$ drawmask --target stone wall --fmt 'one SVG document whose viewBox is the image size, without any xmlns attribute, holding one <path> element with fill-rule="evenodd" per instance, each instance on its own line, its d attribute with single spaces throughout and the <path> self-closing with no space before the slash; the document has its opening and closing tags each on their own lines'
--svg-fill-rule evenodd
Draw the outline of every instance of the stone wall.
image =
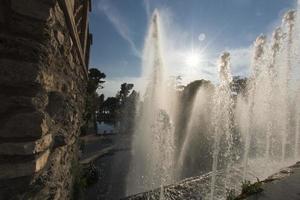
<svg viewBox="0 0 300 200">
<path fill-rule="evenodd" d="M 57 0 L 0 0 L 0 199 L 70 199 L 72 187 L 72 164 L 77 158 L 77 140 L 82 123 L 87 75 L 86 69 L 80 60 L 70 33 L 63 10 Z M 74 0 L 68 0 L 70 6 L 74 6 Z"/>
</svg>

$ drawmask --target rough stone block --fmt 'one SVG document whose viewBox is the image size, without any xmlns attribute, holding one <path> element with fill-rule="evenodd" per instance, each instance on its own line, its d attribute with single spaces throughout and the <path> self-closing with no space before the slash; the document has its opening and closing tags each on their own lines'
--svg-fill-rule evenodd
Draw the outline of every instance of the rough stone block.
<svg viewBox="0 0 300 200">
<path fill-rule="evenodd" d="M 0 93 L 0 125 L 1 123 L 2 125 L 1 120 L 5 120 L 9 118 L 9 116 L 10 116 L 17 113 L 34 112 L 43 109 L 48 103 L 48 97 L 46 92 L 39 92 L 35 97 L 21 96 L 13 96 L 1 95 Z M 1 125 L 0 128 L 1 130 Z"/>
<path fill-rule="evenodd" d="M 46 116 L 44 113 L 40 112 L 33 112 L 31 113 L 24 113 L 18 114 L 9 118 L 7 122 L 1 127 L 0 128 L 0 137 L 5 138 L 24 138 L 28 137 L 33 138 L 40 138 L 48 133 L 49 128 L 47 123 Z"/>
<path fill-rule="evenodd" d="M 31 155 L 39 153 L 48 149 L 50 146 L 52 142 L 52 136 L 53 135 L 49 134 L 38 140 L 30 142 L 26 142 L 10 143 L 0 143 L 0 155 Z"/>
<path fill-rule="evenodd" d="M 54 138 L 53 148 L 57 148 L 62 146 L 67 145 L 67 141 L 66 137 L 62 134 L 58 134 L 60 135 L 56 135 Z"/>
<path fill-rule="evenodd" d="M 51 6 L 49 3 L 50 2 L 49 0 L 47 4 L 45 0 L 11 0 L 11 6 L 12 10 L 22 15 L 28 16 L 36 19 L 43 20 L 47 20 L 50 16 L 50 10 Z"/>
<path fill-rule="evenodd" d="M 0 59 L 0 85 L 14 85 L 21 84 L 25 82 L 35 82 L 35 84 L 38 80 L 39 68 L 38 64 L 25 62 L 22 62 L 14 60 L 4 59 Z"/>
<path fill-rule="evenodd" d="M 49 52 L 48 52 L 47 48 L 43 43 L 30 39 L 12 35 L 6 35 L 0 34 L 0 58 L 4 58 L 8 59 L 21 61 L 26 62 L 37 63 L 46 58 Z"/>
<path fill-rule="evenodd" d="M 0 179 L 8 179 L 20 177 L 27 176 L 31 175 L 41 170 L 46 164 L 47 163 L 50 151 L 48 150 L 47 150 L 37 158 L 31 161 L 23 163 L 11 164 L 0 164 Z"/>
<path fill-rule="evenodd" d="M 61 31 L 57 31 L 56 36 L 56 38 L 60 45 L 63 45 L 64 43 L 64 39 L 65 41 L 64 36 L 64 35 Z"/>
<path fill-rule="evenodd" d="M 5 9 L 6 9 L 4 4 L 3 3 L 2 1 L 0 4 L 0 24 L 3 23 L 5 23 L 5 17 L 4 13 Z"/>
<path fill-rule="evenodd" d="M 46 90 L 52 90 L 50 89 L 54 88 L 54 86 L 57 81 L 53 75 L 53 74 L 43 71 L 42 73 L 41 71 L 41 81 L 43 85 Z"/>
<path fill-rule="evenodd" d="M 52 118 L 55 118 L 57 116 L 66 117 L 64 116 L 63 116 L 66 111 L 68 107 L 67 100 L 63 93 L 57 92 L 50 92 L 48 95 L 49 102 L 47 106 L 46 110 Z"/>
</svg>

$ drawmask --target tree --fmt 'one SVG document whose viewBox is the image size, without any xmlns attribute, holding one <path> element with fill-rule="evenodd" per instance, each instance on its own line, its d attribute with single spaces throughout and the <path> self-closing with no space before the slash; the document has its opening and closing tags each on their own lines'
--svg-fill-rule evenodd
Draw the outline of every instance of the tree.
<svg viewBox="0 0 300 200">
<path fill-rule="evenodd" d="M 85 123 L 85 125 L 86 129 L 89 125 L 90 120 L 94 121 L 93 122 L 93 128 L 96 133 L 97 133 L 97 123 L 96 112 L 97 112 L 99 108 L 99 104 L 103 103 L 104 101 L 104 97 L 103 93 L 99 98 L 97 91 L 97 89 L 102 89 L 105 82 L 103 79 L 106 78 L 106 75 L 97 69 L 96 68 L 93 68 L 89 69 L 88 77 L 87 92 L 86 102 Z"/>
<path fill-rule="evenodd" d="M 134 90 L 129 94 L 127 95 L 123 101 L 120 106 L 119 116 L 120 126 L 120 132 L 124 133 L 128 133 L 132 132 L 134 127 L 134 123 L 136 112 L 136 105 L 139 99 L 139 94 Z"/>
<path fill-rule="evenodd" d="M 136 101 L 138 97 L 138 93 L 133 90 L 134 85 L 130 83 L 123 83 L 120 87 L 120 92 L 119 90 L 115 97 L 110 97 L 106 99 L 100 108 L 100 110 L 98 114 L 98 121 L 110 124 L 116 125 L 120 124 L 120 131 L 123 132 L 128 132 L 133 126 L 134 119 L 135 113 L 135 107 Z"/>
<path fill-rule="evenodd" d="M 88 75 L 89 77 L 88 86 L 87 90 L 89 94 L 93 94 L 98 88 L 102 89 L 103 88 L 102 84 L 106 82 L 102 79 L 105 79 L 106 77 L 106 75 L 97 69 L 95 68 L 90 68 L 89 71 Z"/>
<path fill-rule="evenodd" d="M 108 124 L 112 124 L 115 125 L 117 121 L 118 112 L 119 106 L 119 102 L 118 98 L 114 97 L 108 97 L 103 103 L 99 110 L 99 112 L 97 118 L 99 122 L 103 122 Z"/>
<path fill-rule="evenodd" d="M 245 96 L 247 92 L 248 80 L 246 77 L 234 76 L 232 82 L 230 83 L 231 91 L 235 93 L 236 95 L 241 94 L 244 96 Z"/>
<path fill-rule="evenodd" d="M 130 93 L 134 86 L 134 84 L 128 83 L 122 83 L 120 89 L 122 89 L 118 92 L 117 97 L 120 101 L 122 103 L 124 103 L 126 99 Z"/>
</svg>

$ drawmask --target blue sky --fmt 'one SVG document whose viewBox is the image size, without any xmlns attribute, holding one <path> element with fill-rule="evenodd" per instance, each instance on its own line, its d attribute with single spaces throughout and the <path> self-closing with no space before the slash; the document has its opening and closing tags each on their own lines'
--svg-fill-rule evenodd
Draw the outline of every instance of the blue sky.
<svg viewBox="0 0 300 200">
<path fill-rule="evenodd" d="M 165 28 L 167 43 L 169 47 L 167 54 L 170 61 L 169 64 L 173 67 L 172 71 L 174 75 L 182 75 L 186 83 L 195 79 L 205 78 L 212 80 L 216 79 L 216 68 L 215 64 L 219 54 L 225 50 L 229 51 L 232 56 L 232 73 L 235 75 L 247 75 L 250 59 L 250 52 L 251 46 L 256 37 L 262 33 L 270 34 L 275 27 L 280 24 L 283 13 L 290 8 L 294 8 L 296 4 L 296 0 L 93 0 L 93 11 L 90 16 L 90 29 L 93 34 L 93 45 L 91 51 L 90 67 L 95 67 L 107 74 L 107 82 L 105 85 L 105 89 L 101 91 L 107 96 L 114 95 L 122 82 L 134 82 L 139 89 L 140 79 L 142 71 L 141 61 L 140 57 L 143 47 L 144 38 L 147 30 L 149 17 L 155 8 L 159 9 Z M 201 50 L 202 54 L 202 62 L 198 64 L 200 66 L 186 67 L 180 60 L 178 56 L 185 52 L 189 52 L 193 48 Z"/>
</svg>

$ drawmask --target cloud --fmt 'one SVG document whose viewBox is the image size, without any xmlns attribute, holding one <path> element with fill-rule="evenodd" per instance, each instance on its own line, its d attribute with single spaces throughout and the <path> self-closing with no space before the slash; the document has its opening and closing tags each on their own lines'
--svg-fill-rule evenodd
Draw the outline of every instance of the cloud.
<svg viewBox="0 0 300 200">
<path fill-rule="evenodd" d="M 132 38 L 130 29 L 129 28 L 127 25 L 126 21 L 124 19 L 120 14 L 118 10 L 110 4 L 108 0 L 103 0 L 98 3 L 98 9 L 106 15 L 106 16 L 110 22 L 114 27 L 118 33 L 129 45 L 132 51 L 135 56 L 140 57 L 141 53 L 140 52 L 136 46 Z"/>
<path fill-rule="evenodd" d="M 253 49 L 253 45 L 252 45 L 248 47 L 243 47 L 231 49 L 226 50 L 231 54 L 231 70 L 233 75 L 248 76 L 249 76 L 251 66 L 251 62 Z M 284 8 L 279 11 L 278 15 L 279 16 L 267 25 L 266 29 L 266 33 L 264 33 L 269 39 L 269 43 L 271 39 L 273 31 L 282 24 L 282 19 L 283 15 L 291 8 Z M 247 37 L 250 39 L 250 38 L 255 38 L 256 37 L 252 33 L 248 33 Z M 258 16 L 262 13 L 259 12 L 255 14 Z M 252 41 L 254 42 L 256 40 L 255 39 Z"/>
<path fill-rule="evenodd" d="M 240 47 L 242 48 L 231 49 L 227 51 L 231 54 L 231 71 L 233 75 L 246 76 L 248 76 L 251 63 L 252 47 Z"/>
</svg>

